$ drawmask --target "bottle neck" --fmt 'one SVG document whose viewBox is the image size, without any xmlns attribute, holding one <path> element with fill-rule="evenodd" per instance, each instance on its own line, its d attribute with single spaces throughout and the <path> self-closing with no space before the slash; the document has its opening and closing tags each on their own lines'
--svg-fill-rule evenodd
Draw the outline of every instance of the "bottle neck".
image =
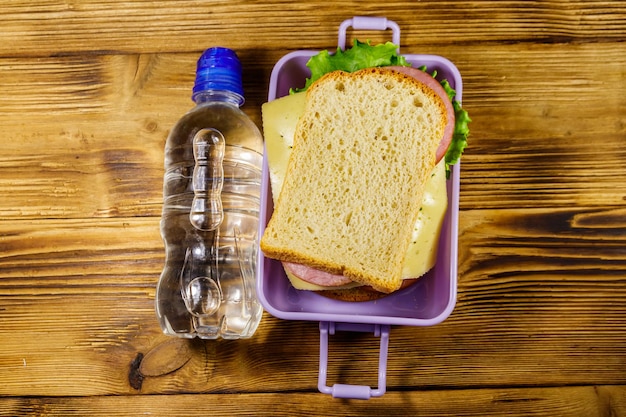
<svg viewBox="0 0 626 417">
<path fill-rule="evenodd" d="M 197 104 L 200 104 L 208 102 L 223 102 L 231 104 L 240 107 L 244 102 L 244 97 L 237 93 L 225 90 L 203 90 L 196 93 L 192 96 L 192 100 Z"/>
</svg>

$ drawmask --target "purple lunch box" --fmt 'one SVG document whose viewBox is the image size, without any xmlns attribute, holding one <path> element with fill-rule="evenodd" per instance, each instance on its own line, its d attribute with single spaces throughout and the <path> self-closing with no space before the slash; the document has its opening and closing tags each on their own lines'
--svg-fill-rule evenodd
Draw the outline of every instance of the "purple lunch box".
<svg viewBox="0 0 626 417">
<path fill-rule="evenodd" d="M 457 266 L 460 163 L 452 166 L 451 175 L 447 182 L 448 206 L 441 232 L 436 265 L 413 285 L 378 300 L 365 302 L 347 302 L 330 299 L 310 291 L 296 290 L 290 283 L 280 262 L 264 257 L 260 250 L 257 272 L 257 293 L 262 306 L 272 315 L 280 319 L 320 321 L 320 359 L 318 385 L 319 390 L 334 397 L 367 399 L 384 395 L 386 388 L 386 367 L 390 325 L 417 326 L 430 326 L 440 323 L 450 315 L 455 305 L 457 293 Z M 326 384 L 328 356 L 328 338 L 336 331 L 373 332 L 376 337 L 380 337 L 380 347 L 378 373 L 378 388 L 362 385 L 335 384 L 331 387 Z M 305 63 L 319 51 L 296 51 L 286 55 L 277 62 L 271 74 L 268 101 L 287 95 L 291 87 L 303 87 L 306 78 L 311 75 Z M 456 100 L 461 102 L 462 82 L 459 70 L 448 60 L 439 56 L 430 55 L 402 54 L 415 67 L 425 65 L 429 72 L 436 70 L 438 79 L 446 79 L 456 91 Z M 343 22 L 339 29 L 339 48 L 344 49 L 347 28 L 351 27 L 357 30 L 391 30 L 394 44 L 400 45 L 400 30 L 396 23 L 380 17 L 354 17 Z M 273 210 L 267 163 L 265 159 L 263 169 L 259 236 L 261 236 Z"/>
</svg>

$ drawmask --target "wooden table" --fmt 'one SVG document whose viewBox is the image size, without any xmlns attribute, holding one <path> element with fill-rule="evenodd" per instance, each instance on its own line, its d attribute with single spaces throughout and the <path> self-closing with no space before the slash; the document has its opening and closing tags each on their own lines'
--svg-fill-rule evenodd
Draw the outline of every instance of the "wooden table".
<svg viewBox="0 0 626 417">
<path fill-rule="evenodd" d="M 0 175 L 0 415 L 155 416 L 256 415 L 626 416 L 626 3 L 619 1 L 389 1 L 385 2 L 195 1 L 6 1 L 0 7 L 0 125 L 2 129 Z M 165 258 L 159 231 L 162 197 L 163 149 L 168 130 L 189 107 L 196 60 L 204 48 L 219 45 L 235 48 L 242 59 L 247 100 L 244 109 L 258 124 L 271 70 L 278 58 L 293 50 L 335 48 L 339 23 L 355 15 L 382 15 L 401 25 L 403 52 L 444 55 L 456 64 L 464 79 L 464 105 L 472 117 L 470 144 L 462 162 L 458 302 L 452 316 L 433 328 L 393 327 L 390 338 L 387 394 L 368 401 L 334 399 L 317 391 L 319 332 L 317 323 L 275 319 L 266 313 L 255 337 L 245 341 L 185 341 L 162 336 L 154 312 L 155 287 Z M 376 384 L 377 341 L 371 336 L 340 333 L 331 342 L 330 382 Z M 371 40 L 385 39 L 386 33 L 369 33 Z"/>
</svg>

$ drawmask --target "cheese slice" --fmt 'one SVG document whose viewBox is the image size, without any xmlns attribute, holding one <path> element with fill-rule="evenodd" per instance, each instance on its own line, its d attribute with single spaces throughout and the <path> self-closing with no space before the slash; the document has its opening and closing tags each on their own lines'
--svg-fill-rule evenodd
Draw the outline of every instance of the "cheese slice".
<svg viewBox="0 0 626 417">
<path fill-rule="evenodd" d="M 421 209 L 412 232 L 412 238 L 405 255 L 402 274 L 403 279 L 416 278 L 420 277 L 433 267 L 437 258 L 437 250 L 439 238 L 448 203 L 447 197 L 444 159 L 437 164 L 425 188 Z M 264 134 L 273 200 L 276 204 L 287 169 L 287 166 L 293 145 L 294 137 L 297 123 L 304 110 L 306 93 L 296 93 L 262 104 L 262 117 Z M 323 290 L 328 288 L 308 283 L 288 273 L 288 277 L 295 289 L 314 290 Z M 359 284 L 344 287 L 348 288 Z"/>
</svg>

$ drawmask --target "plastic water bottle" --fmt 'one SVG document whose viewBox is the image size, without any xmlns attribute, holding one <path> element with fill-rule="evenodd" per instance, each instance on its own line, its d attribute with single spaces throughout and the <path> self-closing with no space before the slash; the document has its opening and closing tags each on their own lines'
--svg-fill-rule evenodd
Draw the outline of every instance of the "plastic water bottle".
<svg viewBox="0 0 626 417">
<path fill-rule="evenodd" d="M 198 61 L 195 84 L 192 99 L 197 105 L 180 119 L 170 133 L 165 148 L 164 201 L 161 223 L 161 233 L 166 249 L 165 265 L 157 287 L 156 298 L 156 312 L 164 333 L 185 338 L 226 339 L 248 338 L 254 334 L 262 317 L 262 308 L 256 298 L 255 279 L 258 251 L 258 231 L 263 143 L 261 132 L 240 108 L 244 101 L 241 77 L 241 65 L 234 51 L 224 48 L 212 48 L 205 51 Z"/>
</svg>

